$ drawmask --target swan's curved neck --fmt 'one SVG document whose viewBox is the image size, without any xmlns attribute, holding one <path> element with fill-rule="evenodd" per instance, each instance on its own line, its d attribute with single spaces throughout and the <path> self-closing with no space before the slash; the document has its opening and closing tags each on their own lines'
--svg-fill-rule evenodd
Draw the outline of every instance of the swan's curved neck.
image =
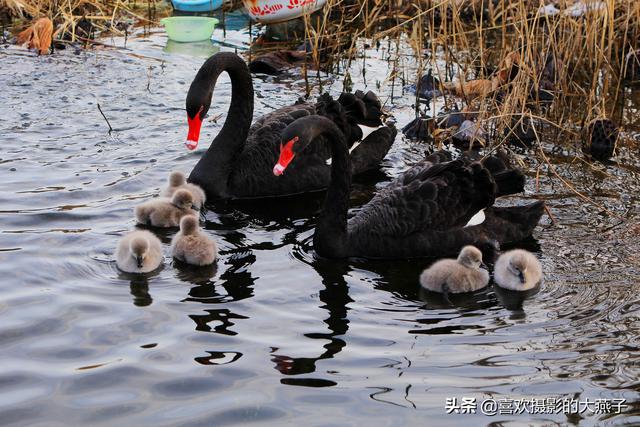
<svg viewBox="0 0 640 427">
<path fill-rule="evenodd" d="M 196 98 L 205 99 L 209 105 L 218 76 L 225 71 L 229 74 L 232 86 L 231 102 L 225 122 L 221 130 L 211 144 L 207 151 L 196 165 L 190 175 L 189 180 L 203 187 L 208 197 L 212 198 L 228 196 L 227 189 L 229 175 L 233 167 L 233 161 L 236 155 L 245 144 L 251 124 L 253 113 L 253 98 L 254 94 L 250 72 L 243 59 L 232 53 L 225 52 L 217 54 L 207 60 L 198 73 L 189 91 L 188 102 L 190 101 L 192 91 L 196 91 Z"/>
<path fill-rule="evenodd" d="M 347 217 L 351 184 L 351 165 L 347 143 L 345 136 L 332 122 L 330 126 L 325 126 L 321 132 L 327 135 L 331 145 L 332 158 L 331 165 L 331 180 L 318 221 L 314 236 L 314 248 L 319 255 L 331 258 L 341 258 L 349 256 L 349 246 L 347 224 Z"/>
</svg>

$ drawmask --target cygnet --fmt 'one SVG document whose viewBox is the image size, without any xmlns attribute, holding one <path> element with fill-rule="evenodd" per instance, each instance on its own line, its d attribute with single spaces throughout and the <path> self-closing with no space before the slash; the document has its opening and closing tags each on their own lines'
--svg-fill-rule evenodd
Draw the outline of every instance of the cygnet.
<svg viewBox="0 0 640 427">
<path fill-rule="evenodd" d="M 175 192 L 171 198 L 166 198 L 162 197 L 153 199 L 143 203 L 135 207 L 135 217 L 139 223 L 159 227 L 178 227 L 180 222 L 181 218 L 187 215 L 198 215 L 199 213 L 191 208 L 193 204 L 193 195 L 188 190 L 180 189 Z"/>
<path fill-rule="evenodd" d="M 191 183 L 187 183 L 185 174 L 180 171 L 174 171 L 170 173 L 167 185 L 161 192 L 160 196 L 169 198 L 179 189 L 185 189 L 191 192 L 193 196 L 193 208 L 197 210 L 201 210 L 205 203 L 206 199 L 205 193 L 200 186 Z"/>
<path fill-rule="evenodd" d="M 159 267 L 163 259 L 162 254 L 161 243 L 159 239 L 149 231 L 139 230 L 126 234 L 119 242 L 115 253 L 117 266 L 120 270 L 131 273 L 146 273 L 154 270 Z"/>
<path fill-rule="evenodd" d="M 210 238 L 207 234 L 200 229 L 197 217 L 189 215 L 182 218 L 180 222 L 180 231 L 173 237 L 171 245 L 171 250 L 174 258 L 189 264 L 200 266 L 208 265 L 213 263 L 217 256 L 217 246 L 214 240 Z"/>
<path fill-rule="evenodd" d="M 489 281 L 489 274 L 486 269 L 481 268 L 482 262 L 482 252 L 477 248 L 473 246 L 466 246 L 462 248 L 457 259 L 444 259 L 436 262 L 422 273 L 420 277 L 420 284 L 426 289 L 434 292 L 449 293 L 456 293 L 473 292 L 486 286 Z"/>
<path fill-rule="evenodd" d="M 494 279 L 497 285 L 507 289 L 518 291 L 523 291 L 531 289 L 537 286 L 542 280 L 542 268 L 538 259 L 531 253 L 525 250 L 519 249 L 515 249 L 504 253 L 498 259 L 495 265 L 494 275 Z"/>
</svg>

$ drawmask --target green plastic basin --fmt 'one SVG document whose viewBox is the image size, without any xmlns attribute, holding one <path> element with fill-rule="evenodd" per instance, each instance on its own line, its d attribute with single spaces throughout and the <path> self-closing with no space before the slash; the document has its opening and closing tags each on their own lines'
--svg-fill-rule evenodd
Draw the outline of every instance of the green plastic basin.
<svg viewBox="0 0 640 427">
<path fill-rule="evenodd" d="M 193 16 L 181 16 L 164 18 L 160 22 L 165 28 L 169 39 L 178 42 L 191 42 L 207 40 L 211 38 L 215 25 L 219 22 L 216 18 Z"/>
</svg>

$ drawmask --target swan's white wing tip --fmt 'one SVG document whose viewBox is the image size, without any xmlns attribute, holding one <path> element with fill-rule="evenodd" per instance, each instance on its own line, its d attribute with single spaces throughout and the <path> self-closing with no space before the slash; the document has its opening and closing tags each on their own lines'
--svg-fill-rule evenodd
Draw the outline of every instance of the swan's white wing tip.
<svg viewBox="0 0 640 427">
<path fill-rule="evenodd" d="M 465 227 L 469 227 L 482 224 L 485 221 L 486 217 L 484 211 L 484 209 L 482 209 L 473 216 L 468 222 L 465 226 Z"/>
</svg>

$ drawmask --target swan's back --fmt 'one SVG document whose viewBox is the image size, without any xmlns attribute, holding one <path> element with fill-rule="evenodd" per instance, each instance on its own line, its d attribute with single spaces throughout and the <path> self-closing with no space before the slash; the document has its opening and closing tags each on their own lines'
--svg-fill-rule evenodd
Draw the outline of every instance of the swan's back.
<svg viewBox="0 0 640 427">
<path fill-rule="evenodd" d="M 350 234 L 360 235 L 401 238 L 425 231 L 444 231 L 458 227 L 463 227 L 475 213 L 493 203 L 495 196 L 495 186 L 488 170 L 477 163 L 467 166 L 461 159 L 437 164 L 427 161 L 421 162 L 402 174 L 382 190 L 349 221 Z"/>
</svg>

